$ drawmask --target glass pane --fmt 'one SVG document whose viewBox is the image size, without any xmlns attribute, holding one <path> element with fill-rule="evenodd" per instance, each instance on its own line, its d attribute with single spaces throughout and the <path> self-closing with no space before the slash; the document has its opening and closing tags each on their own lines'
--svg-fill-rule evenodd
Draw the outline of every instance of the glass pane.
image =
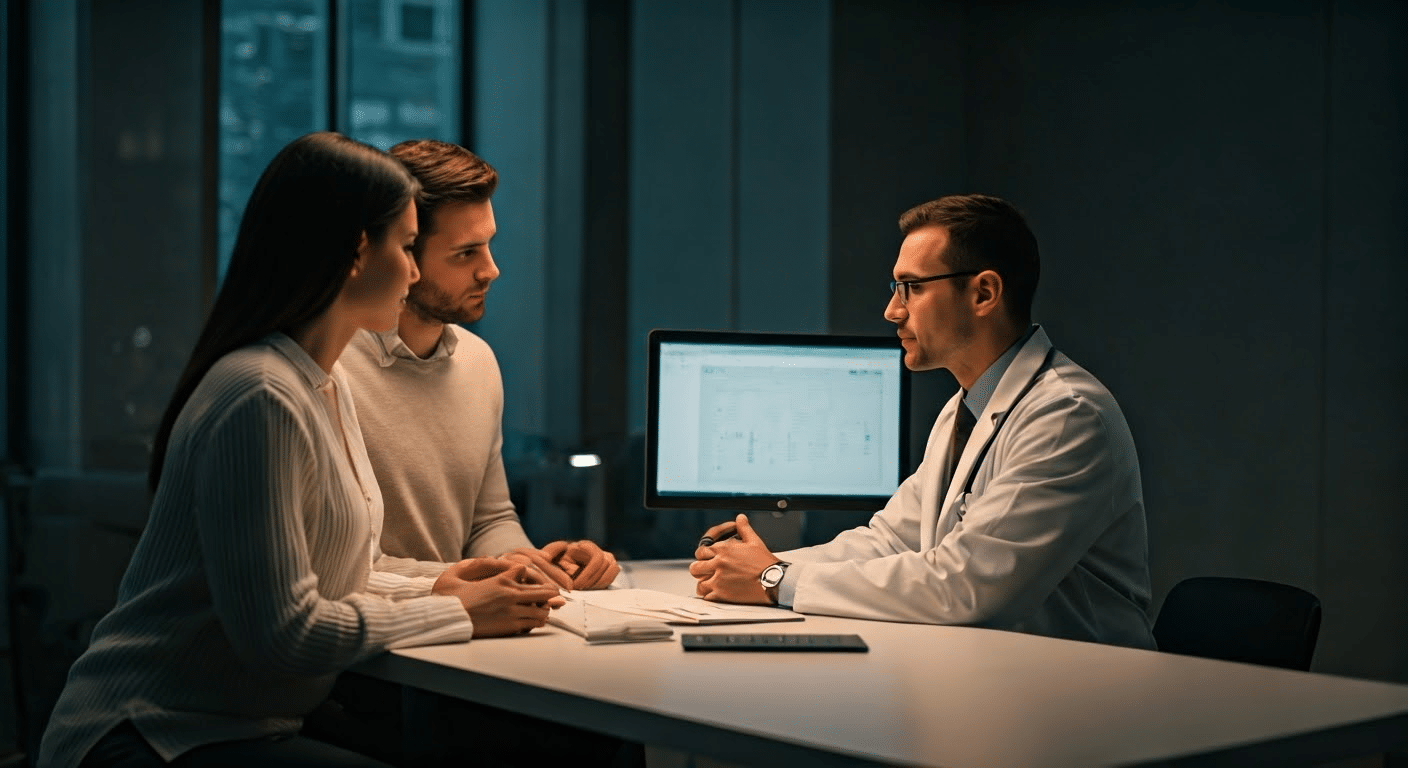
<svg viewBox="0 0 1408 768">
<path fill-rule="evenodd" d="M 399 141 L 416 138 L 434 138 L 450 141 L 459 141 L 460 84 L 459 63 L 460 10 L 458 0 L 351 0 L 341 3 L 344 50 L 344 98 L 339 98 L 338 128 L 351 136 L 385 150 Z"/>
<path fill-rule="evenodd" d="M 297 137 L 327 127 L 328 77 L 327 0 L 223 0 L 221 45 L 219 215 L 219 273 L 224 275 L 245 203 L 260 173 L 278 150 Z"/>
</svg>

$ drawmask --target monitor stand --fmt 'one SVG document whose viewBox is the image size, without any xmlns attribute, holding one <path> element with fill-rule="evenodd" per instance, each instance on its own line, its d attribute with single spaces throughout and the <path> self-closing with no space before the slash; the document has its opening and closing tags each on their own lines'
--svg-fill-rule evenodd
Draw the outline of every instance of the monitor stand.
<svg viewBox="0 0 1408 768">
<path fill-rule="evenodd" d="M 805 521 L 805 512 L 801 510 L 790 510 L 786 511 L 751 511 L 746 513 L 750 523 L 754 529 L 767 545 L 770 551 L 777 552 L 794 549 L 801 546 L 803 528 Z"/>
</svg>

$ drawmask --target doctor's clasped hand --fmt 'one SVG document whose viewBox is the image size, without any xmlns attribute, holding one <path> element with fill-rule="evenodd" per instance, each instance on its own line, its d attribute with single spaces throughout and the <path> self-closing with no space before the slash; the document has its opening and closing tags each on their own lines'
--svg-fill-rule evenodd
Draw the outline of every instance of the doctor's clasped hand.
<svg viewBox="0 0 1408 768">
<path fill-rule="evenodd" d="M 752 528 L 746 515 L 739 514 L 733 522 L 720 524 L 710 528 L 703 536 L 714 543 L 696 548 L 694 562 L 690 564 L 689 571 L 697 580 L 696 593 L 706 599 L 720 602 L 771 605 L 776 603 L 776 595 L 765 590 L 760 580 L 763 571 L 780 560 L 770 552 L 766 544 Z M 727 536 L 731 531 L 735 532 L 734 536 Z"/>
</svg>

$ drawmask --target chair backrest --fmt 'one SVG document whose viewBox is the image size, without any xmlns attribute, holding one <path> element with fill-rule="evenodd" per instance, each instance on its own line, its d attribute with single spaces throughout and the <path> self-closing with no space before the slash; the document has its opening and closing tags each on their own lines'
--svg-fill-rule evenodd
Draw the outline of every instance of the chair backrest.
<svg viewBox="0 0 1408 768">
<path fill-rule="evenodd" d="M 1309 670 L 1321 622 L 1321 603 L 1313 593 L 1290 585 L 1253 579 L 1225 577 L 1193 577 L 1177 583 L 1167 596 L 1154 624 L 1153 633 L 1160 650 L 1172 653 L 1302 670 Z"/>
</svg>

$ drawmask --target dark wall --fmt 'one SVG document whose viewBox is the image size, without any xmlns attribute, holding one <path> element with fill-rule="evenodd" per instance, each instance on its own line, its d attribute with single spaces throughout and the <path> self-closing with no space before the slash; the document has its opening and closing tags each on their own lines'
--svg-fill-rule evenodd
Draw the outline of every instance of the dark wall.
<svg viewBox="0 0 1408 768">
<path fill-rule="evenodd" d="M 907 206 L 947 192 L 983 191 L 1009 198 L 1024 209 L 1041 242 L 1044 270 L 1035 313 L 1060 347 L 1102 379 L 1123 404 L 1142 454 L 1156 602 L 1179 579 L 1200 573 L 1283 580 L 1314 590 L 1326 604 L 1317 670 L 1408 681 L 1408 535 L 1404 379 L 1408 369 L 1408 324 L 1393 299 L 1405 276 L 1408 110 L 1408 13 L 1390 2 L 1155 5 L 1125 3 L 835 3 L 832 275 L 888 271 L 895 251 L 894 217 Z M 833 330 L 868 330 L 880 325 L 878 304 L 832 290 Z M 916 431 L 922 436 L 942 402 L 916 408 Z M 952 392 L 952 383 L 925 374 L 920 380 L 938 399 Z"/>
<path fill-rule="evenodd" d="M 1316 587 L 1327 605 L 1323 662 L 1327 669 L 1408 682 L 1408 455 L 1408 316 L 1404 312 L 1403 287 L 1408 284 L 1408 83 L 1408 6 L 1383 2 L 1335 2 L 1328 20 L 1325 210 L 1325 249 L 1319 268 L 1326 293 L 1320 319 L 1325 327 L 1322 461 L 1313 469 L 1323 477 L 1323 500 L 1318 511 Z"/>
<path fill-rule="evenodd" d="M 885 290 L 901 238 L 896 223 L 901 212 L 918 203 L 946 194 L 971 191 L 966 177 L 965 124 L 965 13 L 961 3 L 936 3 L 915 0 L 874 3 L 863 0 L 834 1 L 831 52 L 832 116 L 830 230 L 830 332 L 892 334 L 895 327 L 882 317 L 889 297 Z M 932 425 L 942 406 L 958 387 L 946 371 L 913 375 L 910 444 L 911 466 L 918 466 Z"/>
</svg>

